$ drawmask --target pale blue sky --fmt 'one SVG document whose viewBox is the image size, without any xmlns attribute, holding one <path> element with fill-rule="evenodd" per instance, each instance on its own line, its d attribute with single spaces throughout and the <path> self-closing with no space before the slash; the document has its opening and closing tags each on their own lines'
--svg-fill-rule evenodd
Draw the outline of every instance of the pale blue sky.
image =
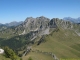
<svg viewBox="0 0 80 60">
<path fill-rule="evenodd" d="M 35 17 L 44 16 L 50 18 L 57 18 L 55 17 L 59 18 L 70 17 L 75 18 L 80 17 L 80 0 L 0 0 L 0 23 L 7 23 L 13 21 L 23 21 L 28 17 L 32 17 L 30 16 Z"/>
</svg>

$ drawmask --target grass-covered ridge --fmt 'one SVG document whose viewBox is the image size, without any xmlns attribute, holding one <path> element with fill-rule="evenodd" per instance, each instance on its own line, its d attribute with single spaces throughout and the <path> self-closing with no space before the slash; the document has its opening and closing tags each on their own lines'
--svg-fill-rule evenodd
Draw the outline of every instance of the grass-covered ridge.
<svg viewBox="0 0 80 60">
<path fill-rule="evenodd" d="M 62 58 L 79 58 L 80 56 L 80 38 L 75 32 L 71 30 L 59 29 L 58 31 L 54 31 L 54 32 L 48 35 L 45 35 L 47 36 L 43 39 L 47 41 L 43 43 L 41 43 L 41 44 L 37 46 L 37 44 L 35 44 L 32 48 L 32 49 L 37 50 L 38 50 L 46 52 L 51 52 L 55 54 L 59 59 Z M 33 57 L 35 54 L 34 52 L 33 55 L 33 56 L 31 55 L 33 54 L 29 54 L 28 56 L 32 56 Z M 46 59 L 48 58 L 47 56 Z M 40 54 L 39 56 L 41 56 Z M 24 60 L 25 60 L 25 59 L 24 58 Z"/>
</svg>

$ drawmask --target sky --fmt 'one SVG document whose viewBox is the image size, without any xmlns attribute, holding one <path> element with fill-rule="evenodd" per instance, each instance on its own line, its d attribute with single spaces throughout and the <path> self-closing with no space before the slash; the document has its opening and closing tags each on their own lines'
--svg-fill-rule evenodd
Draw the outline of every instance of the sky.
<svg viewBox="0 0 80 60">
<path fill-rule="evenodd" d="M 61 18 L 59 19 L 66 17 L 70 17 L 75 18 L 80 17 L 80 0 L 0 0 L 0 23 L 8 23 L 14 21 L 23 21 L 28 17 L 34 17 L 34 18 L 38 17 L 43 16 L 47 17 L 51 19 L 52 18 Z"/>
</svg>

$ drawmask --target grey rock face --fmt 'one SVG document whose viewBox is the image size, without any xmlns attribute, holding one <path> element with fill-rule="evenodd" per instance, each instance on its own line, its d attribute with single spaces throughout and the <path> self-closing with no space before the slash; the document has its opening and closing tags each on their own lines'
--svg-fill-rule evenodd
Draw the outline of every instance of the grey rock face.
<svg viewBox="0 0 80 60">
<path fill-rule="evenodd" d="M 54 18 L 52 19 L 51 20 L 49 24 L 51 29 L 52 28 L 56 28 L 57 26 L 56 22 L 58 22 L 55 20 L 58 20 Z"/>
<path fill-rule="evenodd" d="M 65 21 L 61 19 L 56 18 L 52 18 L 54 19 L 51 19 L 50 24 L 50 28 L 57 28 L 55 27 L 60 28 L 58 27 L 65 29 L 69 29 L 73 28 L 73 23 L 69 22 L 70 21 Z"/>
<path fill-rule="evenodd" d="M 23 28 L 23 32 L 25 29 L 25 34 L 30 33 L 28 32 L 35 31 L 33 32 L 37 31 L 39 35 L 42 35 L 49 34 L 50 30 L 50 29 L 55 28 L 69 29 L 74 29 L 74 24 L 72 22 L 63 20 L 58 18 L 54 18 L 50 20 L 50 19 L 43 16 L 39 17 L 35 18 L 31 17 L 26 18 L 26 19 L 23 23 L 23 24 L 18 26 L 18 28 L 22 28 Z M 21 29 L 17 29 L 19 30 Z M 20 32 L 20 34 L 21 34 L 21 33 Z"/>
<path fill-rule="evenodd" d="M 40 31 L 46 29 L 48 26 L 49 21 L 51 20 L 45 17 L 41 16 L 42 17 L 38 17 L 36 18 L 30 17 L 26 18 L 26 19 L 23 24 L 23 26 L 27 32 L 34 31 L 38 31 L 36 30 Z"/>
</svg>

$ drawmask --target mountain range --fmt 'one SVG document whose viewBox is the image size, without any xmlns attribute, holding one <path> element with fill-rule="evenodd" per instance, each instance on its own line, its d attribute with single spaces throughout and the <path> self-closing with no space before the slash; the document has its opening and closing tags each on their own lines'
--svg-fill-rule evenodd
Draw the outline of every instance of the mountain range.
<svg viewBox="0 0 80 60">
<path fill-rule="evenodd" d="M 27 17 L 24 22 L 19 23 L 19 24 L 14 27 L 13 27 L 15 23 L 14 21 L 12 24 L 12 22 L 9 24 L 5 26 L 2 27 L 4 28 L 0 28 L 0 47 L 2 47 L 2 48 L 6 46 L 7 46 L 15 51 L 17 55 L 23 59 L 24 60 L 28 59 L 30 57 L 34 60 L 38 60 L 38 58 L 40 58 L 39 60 L 43 59 L 44 60 L 59 60 L 60 58 L 64 59 L 65 58 L 79 58 L 80 56 L 80 24 L 74 23 L 70 21 L 62 19 L 56 18 L 49 19 L 49 18 L 42 16 L 34 18 L 32 17 Z M 37 56 L 36 58 L 34 57 Z M 11 24 L 13 25 L 10 25 Z M 8 26 L 10 27 L 7 27 Z"/>
<path fill-rule="evenodd" d="M 66 17 L 64 17 L 63 20 L 72 21 L 70 22 L 76 23 L 80 23 L 80 17 L 76 18 Z"/>
<path fill-rule="evenodd" d="M 70 21 L 74 23 L 80 23 L 80 17 L 76 18 L 66 17 L 64 17 L 63 20 Z M 17 26 L 23 23 L 23 21 L 18 22 L 14 21 L 13 22 L 2 24 L 1 22 L 0 25 L 9 26 L 7 27 L 13 26 Z"/>
<path fill-rule="evenodd" d="M 1 22 L 0 25 L 4 26 L 3 25 L 8 27 L 13 26 L 17 26 L 23 23 L 23 21 L 18 22 L 14 21 L 13 22 L 2 24 Z"/>
</svg>

